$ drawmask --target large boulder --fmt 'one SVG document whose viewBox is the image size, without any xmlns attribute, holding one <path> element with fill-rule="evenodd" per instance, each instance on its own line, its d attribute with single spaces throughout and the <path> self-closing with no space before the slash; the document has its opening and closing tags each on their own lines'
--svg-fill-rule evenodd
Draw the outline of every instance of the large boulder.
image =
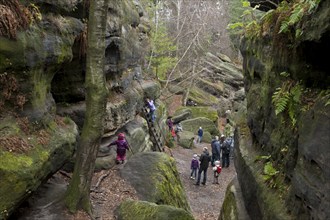
<svg viewBox="0 0 330 220">
<path fill-rule="evenodd" d="M 181 116 L 181 118 L 184 118 L 183 115 L 188 115 L 188 112 L 190 117 L 190 118 L 194 118 L 203 117 L 207 118 L 213 122 L 216 123 L 218 119 L 218 114 L 216 109 L 212 107 L 206 106 L 199 106 L 189 107 L 185 106 L 187 107 L 181 107 L 175 112 L 174 122 L 178 121 L 177 120 L 177 117 Z"/>
<path fill-rule="evenodd" d="M 0 219 L 5 219 L 27 198 L 51 175 L 58 171 L 62 167 L 64 163 L 72 157 L 76 145 L 76 141 L 78 134 L 77 126 L 69 119 L 65 119 L 64 124 L 55 125 L 56 123 L 51 124 L 52 129 L 42 130 L 38 133 L 31 133 L 28 135 L 21 131 L 14 120 L 2 120 L 0 126 L 1 133 L 0 144 L 0 193 L 1 197 L 0 204 Z M 12 145 L 16 142 L 16 146 Z"/>
<path fill-rule="evenodd" d="M 178 142 L 181 147 L 185 148 L 190 149 L 195 147 L 195 139 L 196 135 L 192 132 L 188 131 L 182 131 L 177 134 L 178 138 Z"/>
<path fill-rule="evenodd" d="M 199 117 L 197 118 L 189 119 L 181 122 L 182 126 L 184 130 L 190 131 L 196 134 L 197 136 L 197 132 L 200 126 L 202 128 L 204 132 L 209 132 L 212 136 L 218 135 L 218 137 L 220 133 L 218 128 L 217 127 L 214 122 L 207 118 L 203 117 Z"/>
<path fill-rule="evenodd" d="M 178 123 L 179 123 L 184 120 L 188 119 L 192 117 L 192 111 L 188 108 L 179 108 L 177 111 L 176 110 L 172 119 L 175 124 Z"/>
<path fill-rule="evenodd" d="M 191 213 L 186 210 L 167 205 L 158 205 L 154 203 L 143 201 L 124 201 L 119 206 L 116 211 L 118 216 L 118 220 L 137 220 L 135 219 L 144 220 L 156 219 L 159 220 L 195 220 Z"/>
<path fill-rule="evenodd" d="M 146 152 L 144 153 L 138 153 L 133 155 L 121 171 L 121 176 L 125 179 L 130 182 L 137 192 L 139 199 L 158 204 L 159 205 L 169 205 L 189 211 L 190 209 L 183 186 L 180 180 L 179 174 L 176 168 L 175 160 L 166 154 L 158 152 Z"/>
</svg>

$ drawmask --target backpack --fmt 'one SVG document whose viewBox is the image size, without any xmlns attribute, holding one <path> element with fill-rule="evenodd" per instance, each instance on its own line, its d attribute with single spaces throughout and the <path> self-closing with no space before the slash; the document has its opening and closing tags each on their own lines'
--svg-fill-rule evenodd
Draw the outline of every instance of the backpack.
<svg viewBox="0 0 330 220">
<path fill-rule="evenodd" d="M 230 143 L 229 145 L 228 141 L 224 141 L 223 145 L 224 145 L 223 149 L 225 154 L 229 154 L 230 152 Z"/>
<path fill-rule="evenodd" d="M 218 166 L 216 172 L 217 170 L 218 175 L 219 173 L 220 175 L 222 168 L 221 166 Z"/>
</svg>

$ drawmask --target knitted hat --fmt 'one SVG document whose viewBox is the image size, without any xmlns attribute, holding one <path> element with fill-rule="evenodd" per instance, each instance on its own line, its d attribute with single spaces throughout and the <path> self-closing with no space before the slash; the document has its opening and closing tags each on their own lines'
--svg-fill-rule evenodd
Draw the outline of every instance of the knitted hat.
<svg viewBox="0 0 330 220">
<path fill-rule="evenodd" d="M 125 137 L 124 133 L 119 133 L 118 135 L 118 139 L 121 140 L 123 140 Z"/>
</svg>

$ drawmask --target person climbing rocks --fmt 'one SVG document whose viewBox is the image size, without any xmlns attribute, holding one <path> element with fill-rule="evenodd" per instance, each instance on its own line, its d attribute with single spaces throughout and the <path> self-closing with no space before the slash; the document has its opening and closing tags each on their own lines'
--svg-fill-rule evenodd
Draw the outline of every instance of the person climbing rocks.
<svg viewBox="0 0 330 220">
<path fill-rule="evenodd" d="M 151 122 L 154 123 L 155 121 L 156 116 L 155 115 L 156 108 L 153 100 L 148 98 L 147 97 L 146 102 L 147 106 L 149 110 L 149 113 L 151 118 Z"/>
<path fill-rule="evenodd" d="M 220 161 L 220 146 L 219 137 L 217 136 L 216 135 L 214 139 L 213 139 L 211 143 L 212 153 L 212 159 L 211 163 L 214 168 L 215 165 L 215 161 Z"/>
<path fill-rule="evenodd" d="M 230 162 L 229 158 L 230 152 L 230 143 L 226 140 L 224 135 L 221 135 L 220 142 L 222 154 L 222 166 L 223 168 L 228 167 L 229 167 Z"/>
<path fill-rule="evenodd" d="M 218 179 L 221 172 L 222 168 L 220 165 L 220 161 L 218 160 L 217 160 L 213 163 L 216 165 L 212 168 L 213 170 L 214 175 L 213 184 L 219 184 Z"/>
<path fill-rule="evenodd" d="M 123 164 L 125 162 L 126 158 L 126 150 L 130 149 L 129 148 L 127 141 L 126 141 L 124 133 L 119 133 L 118 135 L 118 139 L 112 142 L 108 145 L 109 149 L 112 145 L 116 145 L 117 147 L 116 153 L 117 153 L 116 159 L 116 163 L 118 164 L 122 163 Z"/>
<path fill-rule="evenodd" d="M 190 178 L 192 179 L 196 179 L 197 174 L 199 167 L 198 155 L 196 154 L 194 154 L 192 159 L 191 162 L 191 171 Z"/>
<path fill-rule="evenodd" d="M 172 116 L 169 116 L 167 119 L 167 124 L 170 132 L 174 129 L 174 127 L 173 129 L 174 124 L 172 120 Z"/>
<path fill-rule="evenodd" d="M 203 149 L 203 153 L 201 155 L 199 160 L 200 162 L 200 167 L 198 173 L 197 182 L 194 184 L 198 186 L 200 185 L 201 177 L 202 171 L 203 173 L 203 178 L 202 185 L 204 185 L 206 184 L 207 176 L 207 170 L 209 166 L 209 162 L 211 161 L 211 158 L 208 151 L 207 147 L 204 147 Z"/>
<path fill-rule="evenodd" d="M 199 127 L 199 128 L 197 132 L 198 137 L 197 138 L 197 143 L 201 143 L 203 135 L 203 131 L 202 127 Z"/>
</svg>

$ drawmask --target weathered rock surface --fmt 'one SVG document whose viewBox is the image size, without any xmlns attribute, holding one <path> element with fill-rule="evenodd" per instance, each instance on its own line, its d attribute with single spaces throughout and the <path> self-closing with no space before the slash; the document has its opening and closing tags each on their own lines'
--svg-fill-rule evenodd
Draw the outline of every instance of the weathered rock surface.
<svg viewBox="0 0 330 220">
<path fill-rule="evenodd" d="M 219 137 L 220 132 L 215 123 L 209 119 L 204 117 L 197 117 L 199 118 L 194 118 L 186 120 L 181 122 L 182 126 L 184 129 L 185 130 L 192 132 L 197 135 L 197 130 L 198 132 L 199 127 L 203 127 L 202 128 L 204 132 L 208 132 L 212 135 L 218 135 Z"/>
<path fill-rule="evenodd" d="M 167 219 L 176 220 L 195 220 L 191 213 L 183 209 L 167 205 L 157 205 L 157 204 L 144 201 L 125 201 L 118 207 L 117 211 L 119 220 L 137 220 L 135 219 L 144 220 L 154 219 L 161 220 L 169 220 Z"/>
<path fill-rule="evenodd" d="M 33 149 L 30 150 L 28 154 L 15 154 L 10 152 L 0 151 L 0 175 L 1 179 L 0 184 L 0 192 L 1 196 L 0 205 L 0 219 L 5 219 L 27 198 L 39 187 L 41 183 L 51 175 L 58 171 L 63 165 L 67 161 L 72 157 L 76 144 L 76 140 L 78 136 L 78 130 L 76 125 L 72 122 L 64 127 L 57 127 L 48 134 L 50 138 L 48 141 L 48 145 L 44 145 L 37 143 L 38 137 L 35 135 L 30 135 L 27 139 L 31 144 L 34 143 Z M 10 125 L 7 123 L 7 132 Z"/>
<path fill-rule="evenodd" d="M 221 209 L 221 212 L 218 219 L 220 220 L 222 219 L 226 219 L 227 216 L 230 219 L 247 220 L 251 220 L 248 214 L 244 205 L 244 200 L 240 186 L 238 182 L 237 178 L 236 176 L 228 186 L 227 188 L 225 201 Z"/>
<path fill-rule="evenodd" d="M 0 83 L 0 90 L 18 87 L 9 99 L 0 98 L 2 109 L 0 113 L 0 127 L 5 127 L 7 115 L 12 113 L 21 119 L 28 120 L 26 126 L 34 126 L 52 128 L 57 116 L 70 117 L 77 125 L 60 127 L 50 134 L 55 140 L 39 149 L 39 145 L 29 152 L 36 158 L 30 158 L 31 155 L 19 155 L 27 160 L 28 164 L 17 165 L 18 171 L 10 177 L 7 170 L 11 166 L 4 164 L 1 170 L 1 186 L 0 219 L 12 213 L 39 185 L 60 168 L 72 156 L 77 139 L 70 137 L 78 134 L 84 123 L 85 107 L 85 70 L 84 37 L 85 25 L 81 20 L 87 15 L 83 11 L 83 0 L 63 0 L 59 1 L 41 0 L 19 1 L 28 4 L 33 3 L 40 11 L 41 22 L 36 21 L 26 30 L 17 32 L 17 40 L 10 40 L 4 37 L 0 37 L 0 75 L 9 78 Z M 107 22 L 106 45 L 106 77 L 109 93 L 105 126 L 105 138 L 101 143 L 106 144 L 119 130 L 125 132 L 135 151 L 150 151 L 151 145 L 144 119 L 136 117 L 141 111 L 146 96 L 156 99 L 160 96 L 159 85 L 153 81 L 143 80 L 143 74 L 141 68 L 145 53 L 148 49 L 148 32 L 150 28 L 147 15 L 138 1 L 125 0 L 112 2 L 109 7 L 109 18 Z M 8 186 L 13 184 L 14 178 L 17 183 L 17 195 L 12 196 L 1 191 L 8 190 Z M 5 150 L 9 146 L 0 144 L 0 156 L 17 158 L 14 154 Z M 24 133 L 20 135 L 22 142 L 27 141 L 28 135 Z M 109 160 L 100 166 L 100 170 L 109 166 Z M 0 138 L 10 138 L 4 133 Z M 16 102 L 25 99 L 23 105 Z M 62 136 L 56 133 L 63 132 Z M 2 158 L 2 162 L 8 161 Z M 1 74 L 6 71 L 5 75 Z"/>
<path fill-rule="evenodd" d="M 129 122 L 122 128 L 118 132 L 125 132 L 125 137 L 129 144 L 130 148 L 126 155 L 128 160 L 134 153 L 152 151 L 153 144 L 150 139 L 149 131 L 145 120 L 138 115 L 135 120 Z M 96 162 L 95 166 L 95 170 L 108 169 L 115 165 L 116 151 L 116 146 L 111 146 L 111 148 L 108 147 L 108 144 L 117 139 L 116 134 L 115 136 L 105 137 L 102 140 L 102 142 Z"/>
<path fill-rule="evenodd" d="M 138 153 L 133 155 L 121 171 L 121 174 L 124 179 L 130 182 L 137 192 L 140 199 L 160 205 L 169 205 L 189 211 L 190 209 L 176 166 L 174 159 L 163 153 L 155 152 L 146 152 L 144 153 Z"/>
<path fill-rule="evenodd" d="M 267 32 L 267 37 L 257 37 L 245 38 L 241 46 L 244 62 L 245 91 L 247 92 L 247 110 L 248 128 L 241 120 L 235 142 L 236 154 L 235 159 L 236 171 L 247 211 L 251 219 L 328 219 L 330 215 L 329 204 L 330 204 L 329 165 L 330 152 L 329 148 L 330 140 L 330 106 L 326 104 L 328 98 L 316 95 L 323 91 L 327 90 L 330 82 L 329 74 L 329 67 L 322 54 L 329 50 L 330 16 L 330 1 L 321 1 L 317 8 L 312 14 L 304 15 L 300 21 L 305 31 L 298 40 L 291 42 L 294 47 L 289 46 L 289 38 L 278 35 L 272 29 Z M 277 88 L 289 82 L 294 83 L 299 82 L 304 91 L 295 109 L 286 109 L 281 114 L 275 115 L 275 107 L 272 102 L 272 97 Z M 307 104 L 305 99 L 311 100 L 307 111 L 300 111 Z M 221 219 L 232 219 L 230 215 L 223 215 Z M 297 121 L 293 126 L 289 114 Z M 290 75 L 286 77 L 281 76 L 280 72 L 285 72 Z"/>
</svg>

